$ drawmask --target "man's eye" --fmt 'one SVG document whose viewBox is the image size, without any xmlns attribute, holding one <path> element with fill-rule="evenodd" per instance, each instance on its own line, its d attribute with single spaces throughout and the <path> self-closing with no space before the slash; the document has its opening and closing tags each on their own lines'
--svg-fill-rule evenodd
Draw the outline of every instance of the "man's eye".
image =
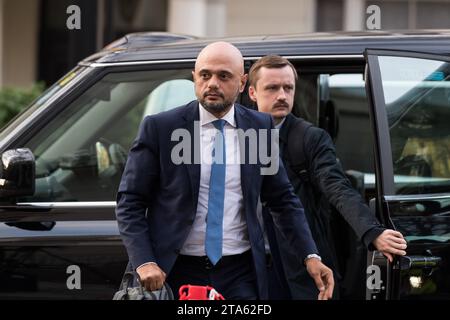
<svg viewBox="0 0 450 320">
<path fill-rule="evenodd" d="M 200 73 L 200 77 L 204 79 L 205 79 L 209 78 L 209 74 L 205 73 L 201 74 Z"/>
<path fill-rule="evenodd" d="M 229 78 L 231 76 L 228 74 L 221 74 L 218 76 L 222 79 L 224 79 L 224 80 Z"/>
</svg>

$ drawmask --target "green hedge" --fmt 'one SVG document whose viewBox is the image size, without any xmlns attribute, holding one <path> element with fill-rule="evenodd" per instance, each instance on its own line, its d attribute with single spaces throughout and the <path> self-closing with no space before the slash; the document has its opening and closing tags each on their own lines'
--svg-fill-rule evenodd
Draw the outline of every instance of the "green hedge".
<svg viewBox="0 0 450 320">
<path fill-rule="evenodd" d="M 31 103 L 35 99 L 42 93 L 45 87 L 44 83 L 35 83 L 30 89 L 14 88 L 7 88 L 0 89 L 0 128 L 4 126 L 7 123 L 16 115 Z"/>
</svg>

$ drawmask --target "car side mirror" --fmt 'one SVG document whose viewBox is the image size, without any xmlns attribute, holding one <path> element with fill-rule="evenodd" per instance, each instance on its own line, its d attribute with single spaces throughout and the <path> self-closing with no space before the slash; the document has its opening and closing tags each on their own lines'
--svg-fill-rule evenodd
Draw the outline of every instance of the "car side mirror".
<svg viewBox="0 0 450 320">
<path fill-rule="evenodd" d="M 33 195 L 35 190 L 35 159 L 33 154 L 28 148 L 22 148 L 18 149 L 6 150 L 1 156 L 0 171 L 0 198 L 22 196 Z"/>
</svg>

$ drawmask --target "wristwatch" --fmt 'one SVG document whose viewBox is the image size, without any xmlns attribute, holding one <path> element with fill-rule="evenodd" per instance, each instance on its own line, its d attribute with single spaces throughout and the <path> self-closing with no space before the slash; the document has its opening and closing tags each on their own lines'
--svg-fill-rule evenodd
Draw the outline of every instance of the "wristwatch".
<svg viewBox="0 0 450 320">
<path fill-rule="evenodd" d="M 308 254 L 304 260 L 304 264 L 306 264 L 306 262 L 308 259 L 315 258 L 319 260 L 320 261 L 323 259 L 317 254 L 309 254 L 309 256 Z"/>
</svg>

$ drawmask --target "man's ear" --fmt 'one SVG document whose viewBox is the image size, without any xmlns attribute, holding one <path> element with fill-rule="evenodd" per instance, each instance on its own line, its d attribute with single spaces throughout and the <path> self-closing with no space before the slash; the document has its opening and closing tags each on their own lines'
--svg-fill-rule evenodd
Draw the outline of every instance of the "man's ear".
<svg viewBox="0 0 450 320">
<path fill-rule="evenodd" d="M 244 91 L 246 83 L 248 78 L 248 74 L 245 74 L 240 77 L 240 85 L 239 92 L 242 93 Z"/>
<path fill-rule="evenodd" d="M 192 75 L 192 78 L 195 83 L 195 71 L 191 71 Z"/>
<path fill-rule="evenodd" d="M 257 102 L 256 96 L 256 92 L 255 88 L 251 85 L 250 85 L 248 90 L 250 99 L 255 102 Z"/>
</svg>

